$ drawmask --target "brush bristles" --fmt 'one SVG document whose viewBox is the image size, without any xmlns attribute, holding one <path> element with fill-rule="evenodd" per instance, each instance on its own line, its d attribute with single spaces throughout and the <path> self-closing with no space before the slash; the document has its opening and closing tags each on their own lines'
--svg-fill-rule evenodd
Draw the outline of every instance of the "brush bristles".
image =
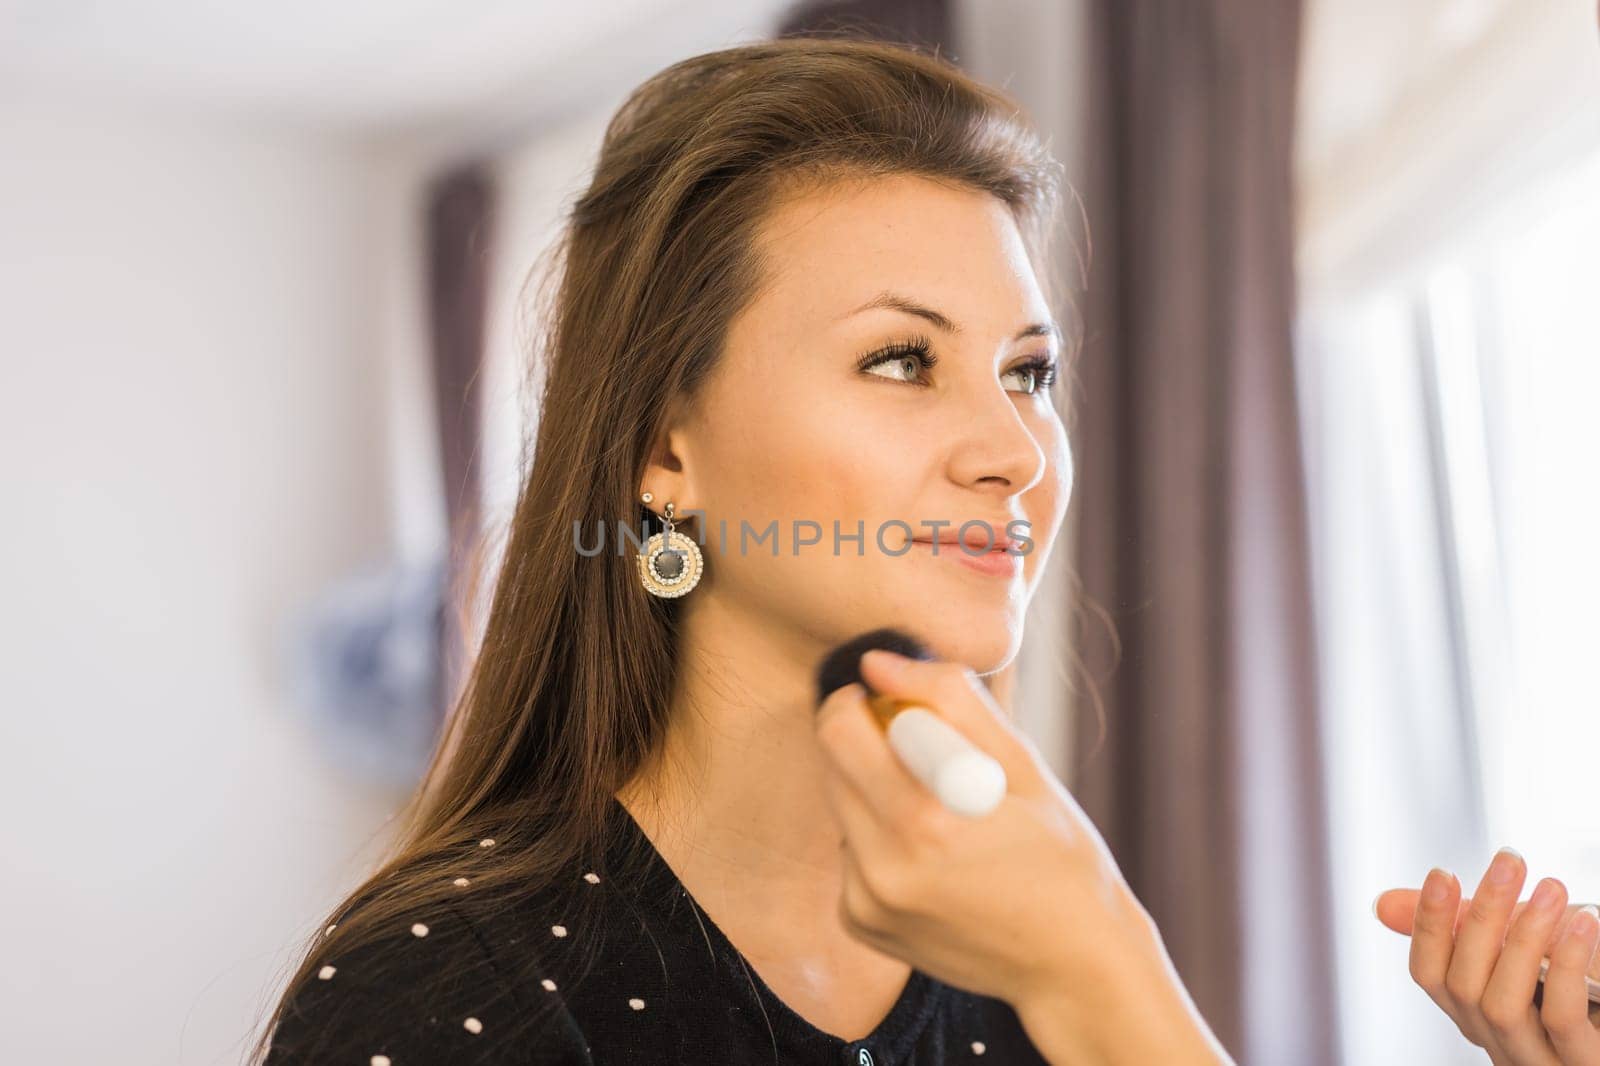
<svg viewBox="0 0 1600 1066">
<path fill-rule="evenodd" d="M 861 674 L 859 661 L 862 653 L 875 648 L 885 649 L 904 656 L 931 661 L 932 655 L 920 641 L 901 630 L 893 628 L 880 628 L 860 635 L 836 647 L 822 661 L 818 669 L 818 700 L 819 704 L 832 692 L 853 682 L 866 684 Z"/>
</svg>

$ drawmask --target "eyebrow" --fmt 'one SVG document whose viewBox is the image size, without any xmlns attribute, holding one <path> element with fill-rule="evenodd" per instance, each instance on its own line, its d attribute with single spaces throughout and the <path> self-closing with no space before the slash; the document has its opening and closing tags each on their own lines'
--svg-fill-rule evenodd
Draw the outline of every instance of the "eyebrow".
<svg viewBox="0 0 1600 1066">
<path fill-rule="evenodd" d="M 856 308 L 839 317 L 846 318 L 870 309 L 889 309 L 923 318 L 942 331 L 955 335 L 962 333 L 962 328 L 947 316 L 937 310 L 921 304 L 910 298 L 890 291 L 883 291 Z M 1018 341 L 1034 336 L 1046 336 L 1060 340 L 1060 330 L 1053 321 L 1028 324 L 1011 339 Z"/>
</svg>

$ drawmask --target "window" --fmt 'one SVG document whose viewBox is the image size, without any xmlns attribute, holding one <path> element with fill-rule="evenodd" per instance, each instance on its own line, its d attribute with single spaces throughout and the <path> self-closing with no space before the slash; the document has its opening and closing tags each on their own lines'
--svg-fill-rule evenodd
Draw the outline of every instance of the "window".
<svg viewBox="0 0 1600 1066">
<path fill-rule="evenodd" d="M 1379 888 L 1416 884 L 1433 863 L 1456 870 L 1469 893 L 1495 847 L 1511 843 L 1527 856 L 1531 877 L 1560 876 L 1578 900 L 1600 900 L 1600 815 L 1593 784 L 1600 775 L 1600 691 L 1590 666 L 1600 647 L 1600 300 L 1600 156 L 1528 180 L 1445 246 L 1345 296 L 1308 299 L 1299 324 L 1299 352 L 1325 701 L 1342 1013 L 1349 1061 L 1477 1062 L 1476 1054 L 1406 976 L 1406 942 L 1373 923 L 1366 905 Z"/>
</svg>

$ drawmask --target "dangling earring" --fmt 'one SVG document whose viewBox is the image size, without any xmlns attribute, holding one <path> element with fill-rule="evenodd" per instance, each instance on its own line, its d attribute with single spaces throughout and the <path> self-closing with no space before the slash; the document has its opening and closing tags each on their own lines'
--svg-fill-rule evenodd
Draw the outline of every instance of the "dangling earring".
<svg viewBox="0 0 1600 1066">
<path fill-rule="evenodd" d="M 640 576 L 645 589 L 657 597 L 666 598 L 680 597 L 694 588 L 703 573 L 703 556 L 695 539 L 676 531 L 673 518 L 675 506 L 670 500 L 665 506 L 664 531 L 651 536 L 644 545 L 638 557 Z M 653 500 L 653 495 L 646 491 L 641 498 L 646 505 Z"/>
</svg>

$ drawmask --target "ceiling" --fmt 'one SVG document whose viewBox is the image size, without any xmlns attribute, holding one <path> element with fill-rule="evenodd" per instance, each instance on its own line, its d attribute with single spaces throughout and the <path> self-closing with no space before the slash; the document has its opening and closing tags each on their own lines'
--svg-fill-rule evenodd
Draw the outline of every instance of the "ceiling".
<svg viewBox="0 0 1600 1066">
<path fill-rule="evenodd" d="M 522 0 L 279 0 L 270 4 L 225 3 L 218 0 L 0 0 L 0 91 L 108 93 L 284 122 L 350 127 L 373 131 L 437 127 L 507 107 L 516 100 L 560 99 L 639 69 L 641 74 L 680 54 L 665 51 L 678 46 L 711 47 L 765 31 L 781 0 Z"/>
<path fill-rule="evenodd" d="M 1383 123 L 1415 87 L 1425 83 L 1453 57 L 1480 39 L 1513 3 L 1552 3 L 1558 0 L 1308 0 L 1304 28 L 1298 140 L 1302 169 L 1317 169 L 1365 132 Z"/>
<path fill-rule="evenodd" d="M 0 0 L 0 91 L 82 91 L 155 100 L 288 122 L 404 132 L 533 119 L 546 109 L 633 82 L 679 55 L 763 34 L 789 0 L 476 0 L 281 0 L 272 4 L 223 3 L 216 0 Z M 1387 115 L 1412 85 L 1486 30 L 1509 4 L 1556 0 L 1307 0 L 1299 147 L 1304 165 L 1315 166 Z"/>
</svg>

